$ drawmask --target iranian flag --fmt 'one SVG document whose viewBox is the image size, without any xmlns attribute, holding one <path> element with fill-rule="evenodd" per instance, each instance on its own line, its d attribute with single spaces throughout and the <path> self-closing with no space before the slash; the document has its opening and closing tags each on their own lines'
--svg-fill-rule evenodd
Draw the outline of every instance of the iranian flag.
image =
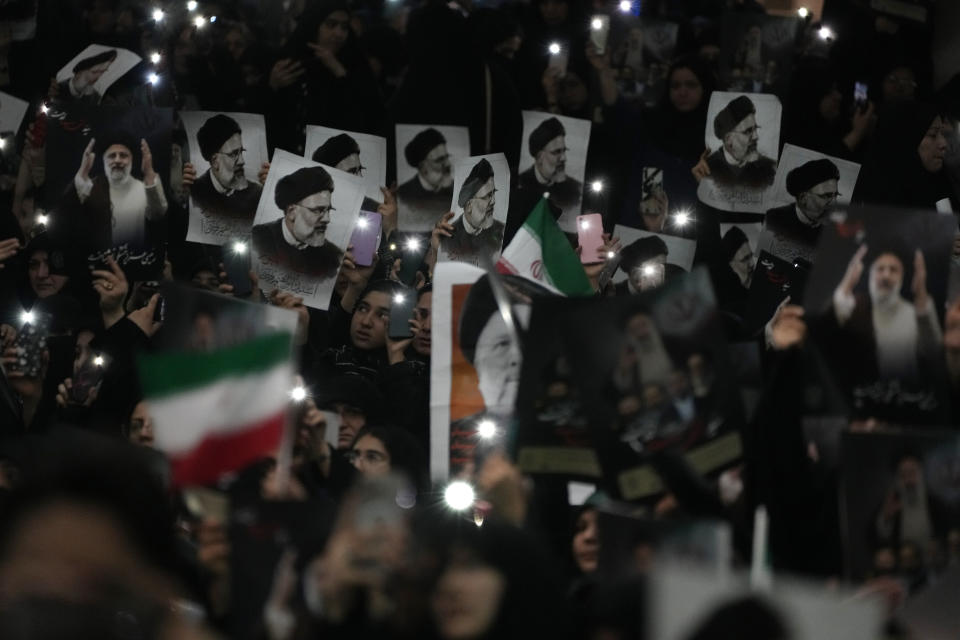
<svg viewBox="0 0 960 640">
<path fill-rule="evenodd" d="M 285 414 L 294 375 L 291 357 L 291 336 L 286 333 L 271 333 L 237 345 L 210 352 L 174 352 L 141 356 L 139 370 L 145 398 L 149 403 L 155 426 L 155 441 L 157 448 L 165 452 L 170 460 L 173 484 L 177 486 L 210 484 L 216 482 L 222 474 L 240 469 L 264 456 L 275 455 L 283 437 Z"/>
<path fill-rule="evenodd" d="M 534 281 L 560 294 L 571 296 L 589 296 L 595 293 L 578 256 L 550 212 L 546 199 L 541 198 L 511 242 L 503 251 L 497 265 L 497 270 L 502 273 L 518 275 Z"/>
</svg>

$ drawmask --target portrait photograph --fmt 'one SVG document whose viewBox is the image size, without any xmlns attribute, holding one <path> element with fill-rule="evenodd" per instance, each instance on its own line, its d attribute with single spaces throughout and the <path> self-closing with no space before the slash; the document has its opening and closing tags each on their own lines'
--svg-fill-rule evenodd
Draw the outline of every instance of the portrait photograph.
<svg viewBox="0 0 960 640">
<path fill-rule="evenodd" d="M 57 90 L 57 100 L 63 102 L 81 101 L 91 104 L 99 104 L 106 92 L 115 82 L 141 62 L 142 58 L 129 50 L 92 43 L 63 66 L 56 74 Z"/>
<path fill-rule="evenodd" d="M 304 157 L 316 162 L 354 175 L 362 179 L 365 187 L 365 210 L 376 210 L 372 203 L 382 203 L 384 199 L 381 187 L 386 186 L 387 156 L 387 140 L 383 137 L 313 125 L 308 125 L 306 129 L 306 140 Z"/>
<path fill-rule="evenodd" d="M 612 235 L 620 239 L 622 248 L 620 265 L 612 278 L 619 292 L 636 293 L 657 286 L 691 270 L 696 249 L 695 240 L 641 230 L 622 225 L 616 225 Z"/>
<path fill-rule="evenodd" d="M 768 93 L 786 97 L 793 68 L 793 58 L 798 36 L 803 25 L 803 20 L 795 16 L 784 17 L 759 14 L 726 13 L 723 17 L 721 28 L 721 77 L 723 85 L 728 91 L 753 93 Z"/>
<path fill-rule="evenodd" d="M 628 19 L 624 25 L 617 29 L 611 28 L 610 44 L 613 64 L 619 69 L 618 84 L 624 98 L 650 106 L 655 106 L 663 96 L 666 89 L 667 72 L 676 48 L 679 27 L 678 23 L 647 17 Z"/>
<path fill-rule="evenodd" d="M 303 298 L 305 306 L 327 310 L 341 264 L 359 215 L 364 190 L 362 180 L 350 174 L 325 167 L 299 156 L 277 149 L 274 154 L 252 230 L 252 261 L 260 280 L 259 285 L 263 292 L 279 289 Z"/>
<path fill-rule="evenodd" d="M 455 227 L 451 237 L 441 237 L 438 261 L 459 261 L 483 268 L 487 265 L 482 255 L 493 265 L 499 258 L 509 206 L 510 184 L 510 173 L 509 166 L 503 153 L 470 157 L 459 161 L 454 165 L 453 200 L 449 209 L 456 215 L 449 222 Z"/>
<path fill-rule="evenodd" d="M 421 233 L 431 231 L 444 213 L 448 212 L 453 196 L 453 166 L 455 162 L 470 156 L 470 141 L 468 128 L 458 126 L 397 124 L 395 142 L 397 183 L 398 227 L 401 231 Z"/>
<path fill-rule="evenodd" d="M 523 111 L 523 131 L 518 170 L 517 189 L 538 194 L 549 193 L 549 200 L 562 211 L 558 222 L 562 230 L 568 233 L 576 233 L 576 217 L 581 214 L 586 165 L 586 156 L 589 143 L 591 125 L 590 121 L 533 111 Z"/>
<path fill-rule="evenodd" d="M 714 91 L 710 97 L 705 134 L 705 145 L 709 153 L 706 161 L 711 173 L 699 183 L 698 196 L 703 203 L 723 211 L 764 213 L 772 191 L 777 169 L 782 106 L 779 99 L 774 95 L 737 93 Z"/>
<path fill-rule="evenodd" d="M 190 204 L 187 240 L 206 244 L 223 245 L 238 239 L 248 239 L 262 192 L 258 176 L 261 166 L 269 160 L 264 119 L 260 114 L 185 111 L 180 113 L 188 139 L 189 157 L 197 176 L 190 188 Z"/>
<path fill-rule="evenodd" d="M 688 238 L 695 238 L 697 229 L 695 213 L 698 204 L 697 191 L 698 184 L 691 173 L 688 161 L 660 150 L 652 145 L 638 144 L 630 171 L 630 180 L 626 183 L 622 200 L 615 209 L 618 223 L 647 231 Z"/>
<path fill-rule="evenodd" d="M 762 248 L 787 261 L 799 258 L 812 262 L 819 235 L 832 210 L 848 205 L 852 197 L 860 169 L 859 164 L 822 154 L 786 143 L 782 151 L 770 201 L 771 208 L 765 212 L 764 229 L 770 236 Z"/>
<path fill-rule="evenodd" d="M 762 250 L 757 253 L 756 265 L 751 280 L 743 321 L 743 331 L 745 335 L 758 336 L 774 315 L 778 307 L 789 297 L 789 303 L 795 305 L 803 305 L 803 294 L 812 264 L 801 260 L 787 261 Z"/>
</svg>

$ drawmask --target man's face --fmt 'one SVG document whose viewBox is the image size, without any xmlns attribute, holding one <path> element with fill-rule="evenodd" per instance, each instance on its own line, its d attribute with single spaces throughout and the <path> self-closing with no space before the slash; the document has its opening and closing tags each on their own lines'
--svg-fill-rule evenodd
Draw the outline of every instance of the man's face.
<svg viewBox="0 0 960 640">
<path fill-rule="evenodd" d="M 340 417 L 340 424 L 338 430 L 337 449 L 344 450 L 349 449 L 359 430 L 366 426 L 366 418 L 365 414 L 361 409 L 345 403 L 334 403 L 333 408 Z"/>
<path fill-rule="evenodd" d="M 130 177 L 132 168 L 132 151 L 124 145 L 114 144 L 107 148 L 103 156 L 104 170 L 110 181 L 116 184 L 124 182 Z"/>
<path fill-rule="evenodd" d="M 899 258 L 889 253 L 885 253 L 876 258 L 870 268 L 869 292 L 874 302 L 888 301 L 899 295 L 901 288 L 903 276 L 903 266 Z"/>
<path fill-rule="evenodd" d="M 325 242 L 325 236 L 331 217 L 331 213 L 334 209 L 331 205 L 332 191 L 321 191 L 306 198 L 295 204 L 288 206 L 286 214 L 286 221 L 288 228 L 296 240 L 314 247 L 321 247 Z"/>
<path fill-rule="evenodd" d="M 518 388 L 521 362 L 521 352 L 512 339 L 511 334 L 500 313 L 494 313 L 489 318 L 478 338 L 475 351 L 474 365 L 478 378 L 478 384 L 487 412 L 497 415 L 507 415 L 512 412 Z M 530 311 L 529 305 L 516 305 L 514 309 L 516 316 L 528 315 Z"/>
<path fill-rule="evenodd" d="M 465 203 L 464 210 L 464 216 L 468 223 L 475 228 L 485 228 L 492 223 L 495 204 L 495 192 L 494 179 L 492 176 L 472 198 Z"/>
<path fill-rule="evenodd" d="M 362 177 L 364 168 L 361 164 L 360 160 L 359 153 L 354 153 L 347 156 L 338 163 L 335 168 L 359 177 Z"/>
<path fill-rule="evenodd" d="M 42 250 L 33 252 L 28 261 L 28 276 L 31 287 L 37 296 L 42 299 L 56 294 L 63 288 L 68 280 L 68 276 L 51 274 L 48 253 Z"/>
<path fill-rule="evenodd" d="M 558 136 L 552 140 L 542 149 L 536 154 L 535 163 L 538 172 L 552 184 L 562 182 L 566 179 L 566 155 L 565 136 Z"/>
<path fill-rule="evenodd" d="M 836 200 L 839 195 L 838 188 L 838 180 L 834 179 L 830 179 L 816 185 L 807 191 L 799 195 L 797 199 L 797 204 L 801 211 L 810 218 L 814 220 L 820 220 L 829 211 L 831 206 Z"/>
<path fill-rule="evenodd" d="M 383 348 L 385 344 L 386 331 L 389 323 L 390 309 L 390 297 L 386 292 L 372 291 L 367 294 L 358 304 L 351 318 L 350 333 L 352 343 L 357 348 L 367 350 Z"/>
<path fill-rule="evenodd" d="M 108 69 L 111 65 L 113 61 L 107 61 L 79 72 L 74 75 L 74 87 L 84 93 L 89 93 L 93 91 L 93 86 Z"/>
<path fill-rule="evenodd" d="M 432 149 L 421 163 L 418 169 L 421 176 L 427 184 L 435 189 L 448 188 L 452 185 L 452 169 L 449 155 L 445 144 L 440 144 Z"/>
<path fill-rule="evenodd" d="M 247 184 L 247 179 L 245 175 L 245 161 L 243 155 L 244 150 L 240 133 L 236 133 L 229 138 L 211 158 L 210 162 L 211 170 L 214 174 L 219 184 L 228 189 L 243 189 Z"/>
<path fill-rule="evenodd" d="M 757 143 L 759 138 L 755 115 L 751 114 L 738 123 L 736 127 L 724 136 L 724 146 L 728 153 L 738 162 L 749 162 L 758 159 Z"/>
<path fill-rule="evenodd" d="M 637 342 L 647 340 L 654 332 L 654 328 L 651 319 L 646 314 L 634 314 L 628 321 L 625 327 L 625 332 L 630 339 Z"/>
<path fill-rule="evenodd" d="M 420 295 L 414 311 L 414 317 L 418 321 L 420 328 L 416 333 L 413 342 L 413 347 L 416 352 L 424 356 L 430 356 L 431 352 L 431 324 L 432 302 L 432 291 Z"/>
<path fill-rule="evenodd" d="M 729 264 L 738 277 L 741 283 L 745 288 L 749 288 L 752 280 L 752 276 L 755 263 L 755 257 L 749 243 L 743 243 L 734 255 Z"/>
</svg>

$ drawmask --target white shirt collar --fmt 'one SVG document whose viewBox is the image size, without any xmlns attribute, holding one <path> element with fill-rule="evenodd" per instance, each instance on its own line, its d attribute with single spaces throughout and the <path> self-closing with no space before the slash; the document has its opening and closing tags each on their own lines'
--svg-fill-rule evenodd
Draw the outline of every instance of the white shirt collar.
<svg viewBox="0 0 960 640">
<path fill-rule="evenodd" d="M 421 186 L 428 192 L 435 193 L 439 192 L 442 188 L 433 187 L 426 182 L 421 174 L 418 171 L 417 177 Z"/>
<path fill-rule="evenodd" d="M 740 167 L 744 166 L 745 162 L 738 162 L 732 155 L 731 156 L 724 145 L 723 149 L 723 153 L 727 163 L 731 165 L 736 167 Z"/>
<path fill-rule="evenodd" d="M 237 191 L 245 190 L 250 183 L 246 180 L 243 187 L 231 188 L 227 188 L 220 184 L 211 166 L 209 173 L 213 187 L 219 193 L 228 197 L 232 195 Z"/>
<path fill-rule="evenodd" d="M 821 222 L 818 220 L 813 220 L 802 211 L 799 206 L 795 204 L 795 212 L 797 217 L 801 224 L 813 228 L 817 228 L 821 226 Z"/>
<path fill-rule="evenodd" d="M 285 241 L 298 250 L 304 250 L 309 247 L 307 244 L 299 241 L 295 238 L 288 228 L 286 222 L 286 218 L 281 218 L 281 224 L 282 234 Z"/>
</svg>

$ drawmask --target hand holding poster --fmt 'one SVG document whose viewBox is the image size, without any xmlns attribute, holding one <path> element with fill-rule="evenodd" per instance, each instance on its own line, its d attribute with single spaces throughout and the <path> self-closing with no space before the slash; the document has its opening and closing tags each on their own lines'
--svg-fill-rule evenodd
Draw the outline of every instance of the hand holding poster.
<svg viewBox="0 0 960 640">
<path fill-rule="evenodd" d="M 449 210 L 456 214 L 451 223 L 454 229 L 451 237 L 441 238 L 439 261 L 452 260 L 468 263 L 480 267 L 487 263 L 480 256 L 485 256 L 491 265 L 499 258 L 509 203 L 510 175 L 509 167 L 503 154 L 494 154 L 487 156 L 470 157 L 457 162 L 454 167 L 454 199 Z"/>
</svg>

